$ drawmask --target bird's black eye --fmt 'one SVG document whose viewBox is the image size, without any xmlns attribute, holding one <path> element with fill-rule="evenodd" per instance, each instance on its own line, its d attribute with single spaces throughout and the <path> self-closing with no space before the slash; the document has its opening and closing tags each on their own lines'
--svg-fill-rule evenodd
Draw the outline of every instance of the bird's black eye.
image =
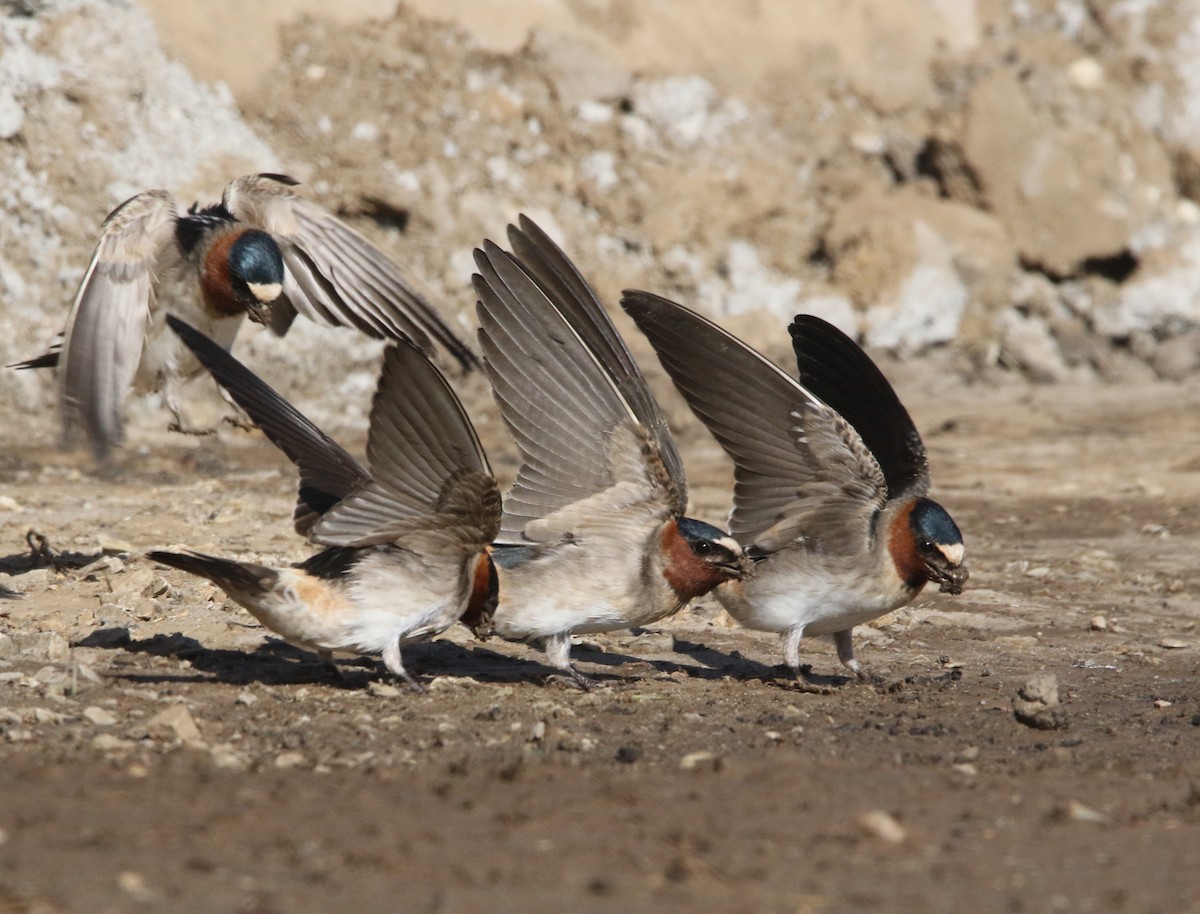
<svg viewBox="0 0 1200 914">
<path fill-rule="evenodd" d="M 927 555 L 933 552 L 935 547 L 931 541 L 927 540 L 920 540 L 917 545 L 917 547 L 920 553 Z"/>
<path fill-rule="evenodd" d="M 709 542 L 701 540 L 692 544 L 692 549 L 694 553 L 700 556 L 706 556 L 711 554 L 713 546 Z"/>
</svg>

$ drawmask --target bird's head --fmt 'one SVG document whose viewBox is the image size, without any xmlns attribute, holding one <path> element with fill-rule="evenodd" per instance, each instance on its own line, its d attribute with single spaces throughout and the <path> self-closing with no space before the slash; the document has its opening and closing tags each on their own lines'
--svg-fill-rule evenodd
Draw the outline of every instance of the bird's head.
<svg viewBox="0 0 1200 914">
<path fill-rule="evenodd" d="M 942 593 L 960 594 L 969 575 L 965 562 L 965 546 L 958 527 L 945 509 L 931 499 L 921 497 L 914 500 L 909 508 L 898 516 L 894 522 L 889 548 L 900 574 L 910 586 L 919 587 L 927 580 L 937 583 Z"/>
<path fill-rule="evenodd" d="M 230 282 L 234 296 L 246 309 L 251 319 L 261 324 L 269 323 L 273 305 L 282 293 L 284 278 L 284 263 L 279 246 L 271 235 L 258 229 L 248 229 L 240 234 L 230 245 L 228 259 Z"/>
<path fill-rule="evenodd" d="M 678 595 L 685 600 L 702 596 L 725 581 L 742 579 L 748 572 L 751 564 L 738 542 L 725 532 L 709 524 L 682 516 L 664 527 L 660 545 L 663 561 L 663 574 Z"/>
</svg>

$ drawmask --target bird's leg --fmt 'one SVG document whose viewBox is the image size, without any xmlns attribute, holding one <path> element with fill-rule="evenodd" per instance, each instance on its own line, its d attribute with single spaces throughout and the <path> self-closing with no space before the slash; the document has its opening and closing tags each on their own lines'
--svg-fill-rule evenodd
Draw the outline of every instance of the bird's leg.
<svg viewBox="0 0 1200 914">
<path fill-rule="evenodd" d="M 798 691 L 819 694 L 831 694 L 831 690 L 826 686 L 822 686 L 813 682 L 811 675 L 811 665 L 800 664 L 799 649 L 804 631 L 804 626 L 797 626 L 784 632 L 782 636 L 784 659 L 791 678 L 790 687 Z"/>
<path fill-rule="evenodd" d="M 869 682 L 871 678 L 862 665 L 855 657 L 852 639 L 852 628 L 833 633 L 833 638 L 836 648 L 838 657 L 842 664 L 850 670 L 860 681 Z"/>
<path fill-rule="evenodd" d="M 164 403 L 173 416 L 173 421 L 168 427 L 169 431 L 196 436 L 205 436 L 214 434 L 216 430 L 212 428 L 198 428 L 191 425 L 184 419 L 178 397 L 178 382 L 172 377 L 168 376 L 162 379 L 161 394 Z"/>
<path fill-rule="evenodd" d="M 322 665 L 331 672 L 338 682 L 343 684 L 347 682 L 347 677 L 340 667 L 336 663 L 332 651 L 322 650 L 317 653 Z"/>
<path fill-rule="evenodd" d="M 399 641 L 397 640 L 388 646 L 382 653 L 382 658 L 385 666 L 392 675 L 405 683 L 410 690 L 416 693 L 424 693 L 426 689 L 423 683 L 407 671 L 402 664 Z"/>
<path fill-rule="evenodd" d="M 545 650 L 549 665 L 561 672 L 563 680 L 568 684 L 580 689 L 587 691 L 600 685 L 596 680 L 580 672 L 570 661 L 571 637 L 569 633 L 557 633 L 547 638 L 545 642 Z"/>
<path fill-rule="evenodd" d="M 869 683 L 877 687 L 884 685 L 885 681 L 881 676 L 871 673 L 855 658 L 852 640 L 852 628 L 833 633 L 833 638 L 839 659 L 845 667 L 851 671 L 860 682 Z"/>
<path fill-rule="evenodd" d="M 226 415 L 221 419 L 224 423 L 243 431 L 252 431 L 259 428 L 246 411 L 238 404 L 223 386 L 217 385 L 219 393 L 232 410 L 232 414 Z"/>
</svg>

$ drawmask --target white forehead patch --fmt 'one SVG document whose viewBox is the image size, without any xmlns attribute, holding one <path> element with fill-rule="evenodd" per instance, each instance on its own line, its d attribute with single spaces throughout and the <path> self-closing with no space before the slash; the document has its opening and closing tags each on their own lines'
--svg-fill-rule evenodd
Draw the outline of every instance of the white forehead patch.
<svg viewBox="0 0 1200 914">
<path fill-rule="evenodd" d="M 939 545 L 938 549 L 951 565 L 957 566 L 962 563 L 965 553 L 965 546 L 961 543 L 950 545 Z"/>
<path fill-rule="evenodd" d="M 716 544 L 726 549 L 734 555 L 739 555 L 743 552 L 741 545 L 731 537 L 725 536 L 712 541 Z"/>
<path fill-rule="evenodd" d="M 258 301 L 266 303 L 272 303 L 278 298 L 282 291 L 282 285 L 279 283 L 248 283 L 248 288 Z"/>
</svg>

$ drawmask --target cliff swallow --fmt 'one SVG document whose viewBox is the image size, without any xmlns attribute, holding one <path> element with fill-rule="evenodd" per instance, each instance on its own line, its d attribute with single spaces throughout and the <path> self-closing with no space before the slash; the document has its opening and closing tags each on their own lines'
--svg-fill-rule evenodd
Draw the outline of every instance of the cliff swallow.
<svg viewBox="0 0 1200 914">
<path fill-rule="evenodd" d="M 626 292 L 621 303 L 650 341 L 681 394 L 735 463 L 735 486 L 730 531 L 756 561 L 753 574 L 717 589 L 716 596 L 731 615 L 748 628 L 782 633 L 784 659 L 793 676 L 800 672 L 799 645 L 805 635 L 832 635 L 840 661 L 862 680 L 867 676 L 853 652 L 851 629 L 910 602 L 931 581 L 946 593 L 959 594 L 968 576 L 962 534 L 946 510 L 928 497 L 930 474 L 924 446 L 913 422 L 880 370 L 853 340 L 813 315 L 798 315 L 789 328 L 799 368 L 799 382 L 743 342 L 688 309 L 646 292 Z"/>
<path fill-rule="evenodd" d="M 372 407 L 365 468 L 222 348 L 172 316 L 166 320 L 239 403 L 251 405 L 251 413 L 301 470 L 300 497 L 295 517 L 296 530 L 327 549 L 286 569 L 239 562 L 194 552 L 149 551 L 150 559 L 210 579 L 278 636 L 331 662 L 334 650 L 381 655 L 386 669 L 418 690 L 420 685 L 403 667 L 400 649 L 405 644 L 434 637 L 462 617 L 489 617 L 497 595 L 495 574 L 487 549 L 500 527 L 500 496 L 481 445 L 461 405 L 442 375 L 414 345 L 401 340 L 388 347 Z"/>
<path fill-rule="evenodd" d="M 516 440 L 521 459 L 518 477 L 505 499 L 500 532 L 492 553 L 499 577 L 499 601 L 493 620 L 497 633 L 512 640 L 544 640 L 548 662 L 584 688 L 592 684 L 570 661 L 571 636 L 640 626 L 668 616 L 721 583 L 742 577 L 747 566 L 738 543 L 719 528 L 684 516 L 688 494 L 681 460 L 657 402 L 594 292 L 558 247 L 533 222 L 522 216 L 519 228 L 509 226 L 512 256 L 489 241 L 476 251 L 475 285 L 485 369 L 504 420 Z"/>
<path fill-rule="evenodd" d="M 475 356 L 406 280 L 385 253 L 333 214 L 294 192 L 295 180 L 279 175 L 261 174 L 241 177 L 225 187 L 221 203 L 202 208 L 195 204 L 182 216 L 167 191 L 153 190 L 138 194 L 115 209 L 102 224 L 101 235 L 70 312 L 60 348 L 12 367 L 60 367 L 60 398 L 67 440 L 80 424 L 101 460 L 123 439 L 122 406 L 129 390 L 160 391 L 175 420 L 172 429 L 189 431 L 180 414 L 175 387 L 201 370 L 163 323 L 167 312 L 179 315 L 229 350 L 246 315 L 283 336 L 298 313 L 321 324 L 351 327 L 375 338 L 410 339 L 425 353 L 432 353 L 435 339 L 466 369 L 478 364 Z"/>
</svg>

